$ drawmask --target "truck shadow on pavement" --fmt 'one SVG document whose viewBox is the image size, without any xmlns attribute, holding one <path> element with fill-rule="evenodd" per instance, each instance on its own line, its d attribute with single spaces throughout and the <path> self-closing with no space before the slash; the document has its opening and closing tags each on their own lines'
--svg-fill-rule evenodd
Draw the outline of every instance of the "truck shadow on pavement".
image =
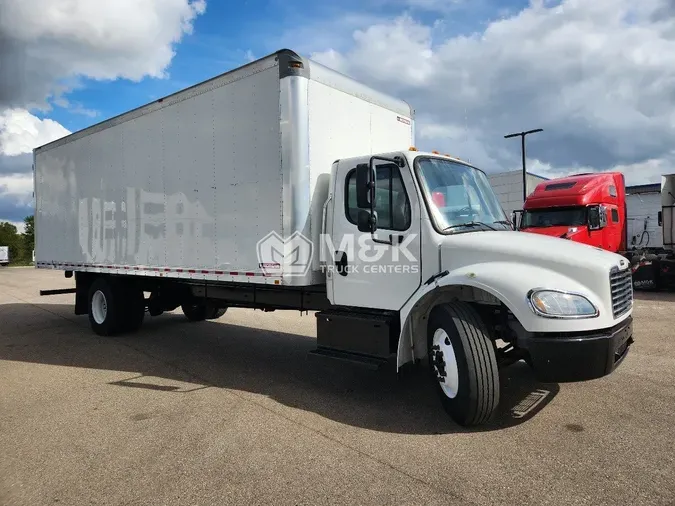
<svg viewBox="0 0 675 506">
<path fill-rule="evenodd" d="M 144 388 L 157 391 L 157 395 L 187 395 L 205 388 L 221 388 L 289 419 L 298 418 L 296 409 L 314 413 L 332 421 L 376 431 L 412 434 L 438 434 L 497 430 L 524 423 L 542 410 L 558 393 L 560 385 L 538 383 L 525 363 L 520 362 L 502 371 L 501 407 L 493 421 L 480 427 L 468 430 L 457 425 L 444 413 L 423 363 L 397 378 L 394 366 L 378 371 L 365 370 L 351 365 L 313 359 L 307 355 L 317 344 L 312 337 L 228 324 L 228 313 L 216 322 L 189 323 L 180 314 L 165 314 L 154 318 L 147 316 L 141 331 L 106 339 L 95 335 L 90 330 L 87 317 L 72 315 L 72 305 L 48 304 L 38 306 L 27 304 L 0 304 L 0 359 L 121 372 L 120 379 L 106 382 L 112 388 Z"/>
</svg>

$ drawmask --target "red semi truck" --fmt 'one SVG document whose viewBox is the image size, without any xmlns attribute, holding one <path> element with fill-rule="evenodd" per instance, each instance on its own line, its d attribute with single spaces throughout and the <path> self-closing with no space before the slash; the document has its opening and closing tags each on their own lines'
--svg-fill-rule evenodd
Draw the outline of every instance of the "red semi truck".
<svg viewBox="0 0 675 506">
<path fill-rule="evenodd" d="M 675 175 L 662 176 L 661 202 L 662 208 L 658 213 L 658 221 L 663 230 L 663 248 L 630 247 L 628 237 L 628 211 L 626 203 L 626 189 L 624 175 L 620 172 L 579 174 L 563 178 L 545 181 L 537 185 L 534 191 L 525 200 L 523 210 L 514 212 L 513 223 L 516 229 L 525 232 L 547 235 L 582 243 L 623 255 L 631 262 L 633 270 L 633 284 L 636 289 L 656 289 L 675 286 L 675 260 L 673 238 L 673 207 L 675 203 Z"/>
</svg>

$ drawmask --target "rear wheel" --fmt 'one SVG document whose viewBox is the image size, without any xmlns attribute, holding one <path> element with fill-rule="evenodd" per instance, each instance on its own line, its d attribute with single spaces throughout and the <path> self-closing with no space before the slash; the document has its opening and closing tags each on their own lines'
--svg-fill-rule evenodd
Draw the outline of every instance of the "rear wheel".
<svg viewBox="0 0 675 506">
<path fill-rule="evenodd" d="M 473 426 L 483 424 L 491 419 L 499 403 L 499 377 L 494 347 L 484 322 L 470 304 L 462 302 L 453 302 L 436 307 L 430 315 L 427 334 L 429 363 L 435 387 L 445 410 L 455 422 L 463 426 Z"/>
<path fill-rule="evenodd" d="M 92 330 L 97 334 L 103 336 L 109 336 L 113 335 L 119 331 L 121 326 L 120 324 L 123 313 L 122 295 L 119 289 L 119 285 L 111 280 L 102 277 L 97 279 L 91 284 L 88 295 L 89 308 L 88 306 L 89 319 Z"/>
</svg>

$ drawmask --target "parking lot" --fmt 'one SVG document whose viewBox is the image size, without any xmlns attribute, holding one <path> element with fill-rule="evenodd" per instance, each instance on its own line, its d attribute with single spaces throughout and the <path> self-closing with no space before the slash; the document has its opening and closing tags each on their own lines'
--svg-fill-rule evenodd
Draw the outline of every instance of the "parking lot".
<svg viewBox="0 0 675 506">
<path fill-rule="evenodd" d="M 502 410 L 492 425 L 469 431 L 454 425 L 443 412 L 422 371 L 414 371 L 398 380 L 393 371 L 375 372 L 308 359 L 307 352 L 314 348 L 314 314 L 230 310 L 218 322 L 188 323 L 179 312 L 148 318 L 139 334 L 103 339 L 90 332 L 87 317 L 73 316 L 73 295 L 39 297 L 39 290 L 74 286 L 60 271 L 37 271 L 31 268 L 1 268 L 0 272 L 0 505 L 86 504 L 163 505 L 180 504 L 576 504 L 675 504 L 675 296 L 664 294 L 638 294 L 634 310 L 636 342 L 624 363 L 610 377 L 579 384 L 538 384 L 523 363 L 502 372 Z M 523 405 L 531 398 L 543 399 L 526 414 Z"/>
</svg>

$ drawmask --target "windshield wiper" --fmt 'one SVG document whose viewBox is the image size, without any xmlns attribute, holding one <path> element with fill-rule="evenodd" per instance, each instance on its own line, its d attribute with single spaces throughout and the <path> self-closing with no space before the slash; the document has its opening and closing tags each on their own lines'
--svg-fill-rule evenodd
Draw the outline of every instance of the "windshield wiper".
<svg viewBox="0 0 675 506">
<path fill-rule="evenodd" d="M 510 226 L 512 225 L 512 223 L 508 221 L 504 220 L 498 220 L 493 222 L 493 223 L 497 224 L 502 224 Z"/>
<path fill-rule="evenodd" d="M 473 221 L 469 222 L 452 225 L 447 227 L 442 231 L 447 231 L 455 228 L 462 227 L 469 227 L 474 228 L 479 226 L 483 226 L 486 227 L 491 230 L 496 230 L 495 228 L 483 222 L 476 221 Z"/>
</svg>

